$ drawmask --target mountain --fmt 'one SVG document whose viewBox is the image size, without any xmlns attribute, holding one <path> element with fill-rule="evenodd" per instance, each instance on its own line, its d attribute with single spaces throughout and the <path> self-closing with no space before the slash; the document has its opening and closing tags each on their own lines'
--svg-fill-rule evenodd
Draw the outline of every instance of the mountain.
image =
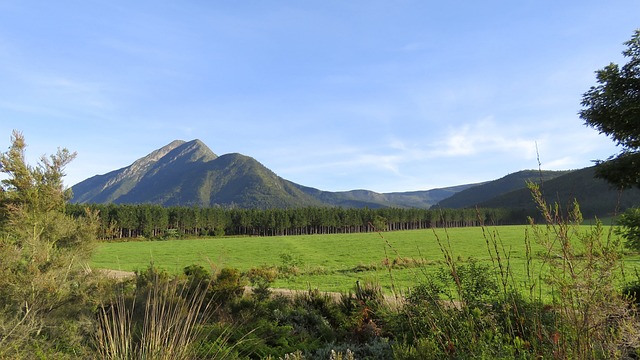
<svg viewBox="0 0 640 360">
<path fill-rule="evenodd" d="M 595 178 L 594 166 L 574 171 L 543 182 L 541 186 L 544 197 L 548 204 L 558 203 L 561 207 L 566 209 L 576 199 L 584 217 L 607 217 L 621 212 L 630 207 L 640 205 L 640 189 L 634 188 L 621 192 L 615 189 L 604 180 Z M 536 209 L 528 189 L 524 188 L 509 192 L 477 204 L 479 207 L 492 208 L 528 209 Z"/>
<path fill-rule="evenodd" d="M 314 206 L 428 208 L 434 206 L 443 208 L 494 207 L 521 209 L 536 209 L 526 186 L 527 181 L 542 182 L 545 194 L 549 197 L 549 202 L 559 201 L 564 204 L 574 197 L 578 199 L 586 216 L 614 211 L 618 195 L 605 181 L 593 178 L 593 168 L 571 171 L 549 171 L 527 170 L 514 173 L 499 179 L 482 183 L 462 185 L 424 191 L 384 193 L 362 190 L 331 192 L 296 184 L 280 177 L 252 157 L 235 153 L 218 156 L 199 140 L 186 141 L 176 140 L 121 169 L 92 177 L 73 186 L 73 203 L 125 203 L 130 204 L 149 203 L 167 206 L 184 206 L 256 208 L 287 208 Z M 619 207 L 624 208 L 640 202 L 640 190 L 623 192 Z"/>
<path fill-rule="evenodd" d="M 525 189 L 528 182 L 538 183 L 547 181 L 566 174 L 571 171 L 524 170 L 507 175 L 499 179 L 491 181 L 457 192 L 437 203 L 436 207 L 445 208 L 466 208 L 473 207 L 494 198 L 518 189 Z"/>
<path fill-rule="evenodd" d="M 330 192 L 302 186 L 298 185 L 301 190 L 328 205 L 346 207 L 367 207 L 372 208 L 389 207 L 412 208 L 428 208 L 442 200 L 458 192 L 479 185 L 477 184 L 469 184 L 436 189 L 422 191 L 404 192 L 380 193 L 367 190 L 355 190 L 340 192 Z"/>
<path fill-rule="evenodd" d="M 178 140 L 171 143 L 134 162 L 130 166 L 85 180 L 72 187 L 74 203 L 151 203 L 166 206 L 228 206 L 265 208 L 272 207 L 292 207 L 322 205 L 320 201 L 304 193 L 294 184 L 279 177 L 254 159 L 240 154 L 229 154 L 218 156 L 199 140 L 187 142 Z"/>
<path fill-rule="evenodd" d="M 102 203 L 119 202 L 124 197 L 131 196 L 130 192 L 140 192 L 140 182 L 147 182 L 160 172 L 166 169 L 170 176 L 175 177 L 177 172 L 182 171 L 191 165 L 216 159 L 217 155 L 199 140 L 195 140 L 189 143 L 180 140 L 176 140 L 165 146 L 136 161 L 129 166 L 103 175 L 97 175 L 71 187 L 74 194 L 72 201 L 82 203 L 87 202 Z"/>
<path fill-rule="evenodd" d="M 251 157 L 235 153 L 218 156 L 199 140 L 188 141 L 176 140 L 121 169 L 92 177 L 73 186 L 73 203 L 125 203 L 130 204 L 149 203 L 167 206 L 213 206 L 251 208 L 288 208 L 308 206 L 378 207 L 414 207 L 427 208 L 441 200 L 477 184 L 463 185 L 425 191 L 383 194 L 365 190 L 357 190 L 341 192 L 329 192 L 296 184 L 280 177 Z"/>
</svg>

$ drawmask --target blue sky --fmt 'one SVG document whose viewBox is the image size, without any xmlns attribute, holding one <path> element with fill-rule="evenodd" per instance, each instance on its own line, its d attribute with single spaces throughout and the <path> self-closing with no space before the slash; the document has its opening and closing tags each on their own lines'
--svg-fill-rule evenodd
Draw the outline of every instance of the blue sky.
<svg viewBox="0 0 640 360">
<path fill-rule="evenodd" d="M 326 1 L 44 1 L 0 0 L 0 150 L 7 150 L 13 128 L 25 134 L 30 161 L 64 146 L 79 155 L 66 169 L 68 186 L 95 175 L 121 168 L 176 139 L 201 139 L 218 155 L 237 152 L 253 157 L 282 177 L 300 184 L 330 191 L 365 189 L 381 192 L 422 190 L 495 179 L 519 170 L 537 168 L 536 144 L 543 169 L 578 169 L 618 152 L 612 140 L 583 125 L 577 114 L 582 94 L 595 84 L 594 71 L 612 62 L 623 64 L 624 43 L 640 25 L 640 1 L 579 1 Z"/>
</svg>

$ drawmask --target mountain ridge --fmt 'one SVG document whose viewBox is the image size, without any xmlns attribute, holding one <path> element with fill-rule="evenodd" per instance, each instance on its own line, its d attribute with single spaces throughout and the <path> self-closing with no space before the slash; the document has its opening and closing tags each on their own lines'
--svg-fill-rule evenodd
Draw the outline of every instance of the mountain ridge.
<svg viewBox="0 0 640 360">
<path fill-rule="evenodd" d="M 640 205 L 640 189 L 634 188 L 620 191 L 604 180 L 595 177 L 595 165 L 582 169 L 574 170 L 565 175 L 547 180 L 540 184 L 540 189 L 547 204 L 551 205 L 557 203 L 561 209 L 569 209 L 576 201 L 579 206 L 582 214 L 585 218 L 614 216 L 629 208 Z M 479 203 L 479 207 L 518 209 L 530 209 L 536 207 L 528 188 L 514 190 Z"/>
<path fill-rule="evenodd" d="M 528 182 L 541 183 L 572 172 L 568 170 L 553 171 L 547 170 L 522 170 L 517 172 L 509 174 L 501 178 L 481 184 L 475 187 L 463 190 L 439 202 L 436 206 L 443 208 L 450 208 L 473 207 L 478 205 L 483 202 L 515 190 L 526 188 Z"/>
<path fill-rule="evenodd" d="M 368 190 L 356 190 L 336 192 L 325 191 L 294 183 L 282 178 L 253 158 L 239 153 L 231 153 L 218 156 L 198 139 L 189 141 L 175 140 L 135 161 L 131 165 L 100 175 L 96 175 L 72 186 L 73 197 L 71 203 L 110 203 L 125 204 L 149 203 L 167 206 L 217 206 L 251 208 L 318 206 L 367 207 L 373 208 L 388 207 L 413 207 L 426 208 L 455 193 L 476 185 L 472 184 L 420 191 L 384 193 L 379 193 Z"/>
<path fill-rule="evenodd" d="M 91 177 L 73 186 L 73 203 L 101 203 L 134 204 L 148 203 L 166 206 L 181 206 L 257 208 L 293 208 L 309 206 L 327 206 L 380 208 L 385 207 L 416 208 L 444 207 L 513 206 L 508 203 L 490 202 L 502 198 L 508 199 L 509 194 L 516 193 L 521 198 L 530 198 L 526 185 L 527 181 L 548 183 L 553 180 L 569 176 L 573 171 L 522 170 L 491 181 L 418 191 L 380 193 L 362 189 L 336 192 L 326 191 L 298 184 L 282 178 L 252 157 L 237 153 L 217 155 L 199 139 L 188 141 L 176 140 L 135 161 L 130 165 L 104 174 Z M 565 181 L 564 186 L 575 186 L 579 183 L 584 183 L 583 187 L 589 187 L 595 180 L 586 175 L 577 179 Z M 522 201 L 510 200 L 520 206 L 524 206 Z"/>
</svg>

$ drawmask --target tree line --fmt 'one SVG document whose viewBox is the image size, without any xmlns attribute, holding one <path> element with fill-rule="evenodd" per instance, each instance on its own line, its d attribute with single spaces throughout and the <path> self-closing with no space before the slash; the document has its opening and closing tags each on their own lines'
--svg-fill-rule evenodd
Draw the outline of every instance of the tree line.
<svg viewBox="0 0 640 360">
<path fill-rule="evenodd" d="M 88 209 L 99 214 L 98 238 L 102 240 L 113 240 L 129 238 L 157 238 L 213 236 L 262 236 L 352 233 L 422 229 L 436 227 L 454 227 L 477 226 L 482 223 L 499 225 L 512 224 L 524 224 L 529 214 L 524 210 L 502 209 L 467 209 L 361 208 L 321 207 L 309 207 L 290 209 L 239 209 L 215 207 L 206 208 L 196 207 L 164 207 L 152 204 L 68 204 L 66 210 L 69 215 L 77 217 L 85 215 Z"/>
</svg>

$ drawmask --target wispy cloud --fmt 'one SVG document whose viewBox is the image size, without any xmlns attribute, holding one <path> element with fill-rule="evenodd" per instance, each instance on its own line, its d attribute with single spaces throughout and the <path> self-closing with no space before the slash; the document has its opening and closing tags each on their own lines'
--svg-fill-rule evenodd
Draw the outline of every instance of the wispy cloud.
<svg viewBox="0 0 640 360">
<path fill-rule="evenodd" d="M 72 75 L 54 74 L 56 73 L 47 74 L 23 71 L 19 81 L 14 82 L 15 91 L 5 96 L 0 104 L 4 108 L 19 113 L 58 117 L 75 118 L 82 118 L 86 120 L 86 117 L 106 119 L 113 110 L 117 109 L 117 104 L 107 86 L 102 83 L 78 78 Z"/>
<path fill-rule="evenodd" d="M 486 119 L 473 124 L 466 124 L 453 129 L 449 129 L 443 140 L 436 142 L 426 154 L 429 157 L 452 157 L 475 156 L 487 153 L 519 154 L 520 157 L 529 159 L 535 157 L 536 147 L 536 140 L 534 139 L 521 137 L 518 131 L 514 131 L 513 127 L 498 126 L 495 122 L 489 119 Z"/>
<path fill-rule="evenodd" d="M 102 110 L 108 110 L 112 105 L 105 93 L 105 88 L 101 83 L 75 79 L 71 77 L 62 75 L 48 75 L 32 78 L 34 86 L 39 87 L 55 98 L 69 103 L 73 103 L 77 106 L 85 106 Z"/>
<path fill-rule="evenodd" d="M 572 156 L 564 156 L 559 158 L 548 161 L 543 164 L 544 169 L 549 170 L 564 170 L 571 169 L 575 168 L 575 164 L 580 160 Z"/>
</svg>

